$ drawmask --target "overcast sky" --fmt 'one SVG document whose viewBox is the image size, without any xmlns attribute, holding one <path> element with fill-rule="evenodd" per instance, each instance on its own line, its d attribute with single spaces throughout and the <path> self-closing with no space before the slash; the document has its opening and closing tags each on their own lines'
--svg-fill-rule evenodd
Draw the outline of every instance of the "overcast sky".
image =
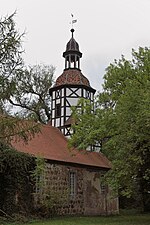
<svg viewBox="0 0 150 225">
<path fill-rule="evenodd" d="M 84 54 L 81 60 L 81 68 L 82 72 L 90 81 L 92 87 L 98 90 L 101 90 L 102 78 L 105 72 L 105 68 L 115 59 L 119 59 L 123 53 L 127 59 L 131 57 L 131 48 L 138 49 L 139 46 L 145 47 L 145 46 L 149 47 L 150 37 L 150 0 L 67 0 L 0 0 L 0 13 L 1 17 L 12 14 L 17 9 L 17 13 L 15 19 L 18 28 L 21 34 L 25 29 L 26 31 L 23 46 L 25 50 L 24 58 L 26 63 L 32 65 L 41 63 L 54 65 L 56 68 L 55 77 L 58 77 L 63 72 L 64 66 L 64 59 L 61 54 L 65 51 L 66 45 L 71 36 L 70 31 L 71 12 L 74 16 L 74 20 L 76 18 L 78 23 L 74 24 L 75 31 L 74 36 L 80 47 L 80 51 Z"/>
</svg>

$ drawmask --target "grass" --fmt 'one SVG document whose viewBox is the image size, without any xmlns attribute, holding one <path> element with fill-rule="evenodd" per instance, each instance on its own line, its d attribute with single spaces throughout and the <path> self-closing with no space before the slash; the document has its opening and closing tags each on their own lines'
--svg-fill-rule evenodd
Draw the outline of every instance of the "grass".
<svg viewBox="0 0 150 225">
<path fill-rule="evenodd" d="M 28 223 L 24 223 L 22 224 L 25 225 L 150 225 L 150 214 L 140 214 L 138 215 L 125 215 L 113 216 L 103 217 L 105 216 L 97 217 L 63 217 L 55 218 L 47 220 L 36 221 L 32 221 Z M 20 225 L 23 223 L 18 223 L 0 223 L 0 225 Z"/>
</svg>

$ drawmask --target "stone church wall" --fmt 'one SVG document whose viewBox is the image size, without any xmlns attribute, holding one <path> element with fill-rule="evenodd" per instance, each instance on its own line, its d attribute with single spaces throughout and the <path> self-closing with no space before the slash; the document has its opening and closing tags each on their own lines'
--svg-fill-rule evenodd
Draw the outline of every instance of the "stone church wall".
<svg viewBox="0 0 150 225">
<path fill-rule="evenodd" d="M 109 188 L 103 183 L 103 172 L 98 172 L 91 170 L 85 170 L 84 175 L 84 186 L 85 184 L 84 191 L 84 214 L 87 215 L 104 215 L 117 214 L 119 213 L 118 198 L 114 198 L 111 194 L 111 192 Z"/>
<path fill-rule="evenodd" d="M 49 191 L 49 192 L 53 198 L 58 200 L 57 209 L 57 214 L 62 215 L 99 215 L 114 214 L 118 213 L 118 200 L 110 197 L 108 189 L 101 186 L 101 179 L 102 171 L 94 171 L 94 170 L 81 167 L 64 165 L 55 164 L 47 163 L 46 165 L 46 169 L 44 177 L 44 191 Z M 70 177 L 72 173 L 73 174 L 72 181 Z"/>
</svg>

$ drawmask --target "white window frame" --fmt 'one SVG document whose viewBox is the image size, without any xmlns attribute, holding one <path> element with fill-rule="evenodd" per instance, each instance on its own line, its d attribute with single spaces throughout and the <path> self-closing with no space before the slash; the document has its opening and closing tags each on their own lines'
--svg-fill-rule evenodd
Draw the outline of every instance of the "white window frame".
<svg viewBox="0 0 150 225">
<path fill-rule="evenodd" d="M 70 197 L 75 197 L 76 195 L 76 173 L 71 171 L 69 175 L 69 183 Z"/>
</svg>

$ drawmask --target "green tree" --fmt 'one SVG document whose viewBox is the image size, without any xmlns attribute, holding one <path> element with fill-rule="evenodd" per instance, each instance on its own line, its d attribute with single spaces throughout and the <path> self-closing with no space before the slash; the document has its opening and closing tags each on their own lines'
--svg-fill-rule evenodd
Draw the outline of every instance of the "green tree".
<svg viewBox="0 0 150 225">
<path fill-rule="evenodd" d="M 15 219 L 15 214 L 23 213 L 24 214 L 33 211 L 33 195 L 32 195 L 35 183 L 34 182 L 32 178 L 32 172 L 34 171 L 35 167 L 35 158 L 25 153 L 22 153 L 15 150 L 9 146 L 8 146 L 4 144 L 0 144 L 0 209 L 1 215 L 5 214 L 4 215 L 10 218 Z M 11 215 L 12 217 L 9 216 Z"/>
<path fill-rule="evenodd" d="M 52 85 L 53 81 L 53 76 L 55 69 L 53 66 L 46 65 L 40 64 L 41 65 L 36 65 L 28 67 L 16 74 L 16 75 L 13 80 L 13 90 L 11 87 L 7 99 L 8 101 L 11 105 L 19 107 L 18 113 L 17 114 L 22 117 L 25 118 L 31 118 L 42 123 L 46 123 L 50 120 L 51 116 L 50 103 L 50 99 L 49 90 Z"/>
<path fill-rule="evenodd" d="M 150 210 L 148 207 L 150 200 L 149 194 L 150 180 L 150 131 L 150 49 L 140 47 L 138 51 L 132 50 L 132 60 L 126 60 L 123 55 L 120 60 L 116 61 L 107 68 L 104 77 L 103 92 L 97 96 L 96 109 L 94 114 L 91 113 L 87 114 L 87 106 L 85 107 L 83 116 L 82 114 L 77 112 L 76 115 L 76 121 L 78 125 L 74 125 L 75 133 L 70 141 L 71 145 L 75 145 L 84 148 L 96 141 L 100 141 L 102 147 L 101 151 L 105 153 L 112 162 L 112 169 L 109 174 L 111 179 L 110 179 L 112 186 L 118 190 L 120 195 L 134 198 L 138 198 L 143 205 L 144 210 Z M 85 124 L 82 122 L 86 120 Z M 80 132 L 78 137 L 78 131 Z"/>
<path fill-rule="evenodd" d="M 50 109 L 50 100 L 49 89 L 53 82 L 53 77 L 55 69 L 53 66 L 47 65 L 43 65 L 25 66 L 22 57 L 23 50 L 22 47 L 22 39 L 24 34 L 20 35 L 15 26 L 14 17 L 15 13 L 10 16 L 0 20 L 0 84 L 0 112 L 3 113 L 9 112 L 9 109 L 14 112 L 14 106 L 16 106 L 15 111 L 20 112 L 16 115 L 25 118 L 31 118 L 42 123 L 45 123 L 50 120 L 51 116 Z M 8 102 L 11 107 L 8 107 Z"/>
<path fill-rule="evenodd" d="M 20 34 L 16 29 L 16 27 L 14 19 L 15 13 L 10 16 L 0 19 L 0 115 L 0 140 L 4 139 L 8 141 L 13 136 L 16 134 L 21 137 L 27 139 L 28 135 L 35 133 L 33 132 L 39 130 L 38 126 L 32 121 L 39 121 L 42 123 L 47 123 L 51 117 L 50 102 L 49 89 L 53 82 L 53 76 L 55 68 L 53 66 L 45 65 L 25 66 L 22 56 L 23 51 L 22 44 L 22 39 L 25 34 Z M 24 118 L 29 120 L 29 123 L 21 122 Z M 13 114 L 17 111 L 17 113 Z"/>
<path fill-rule="evenodd" d="M 19 33 L 16 29 L 14 18 L 15 13 L 10 16 L 3 18 L 0 19 L 0 142 L 6 140 L 8 141 L 10 138 L 16 134 L 21 137 L 27 138 L 27 137 L 30 132 L 33 133 L 35 127 L 36 129 L 38 125 L 28 122 L 30 123 L 25 123 L 20 120 L 20 118 L 16 117 L 15 118 L 9 115 L 7 111 L 7 107 L 6 106 L 7 100 L 10 96 L 10 92 L 11 94 L 15 89 L 15 85 L 14 80 L 17 74 L 21 74 L 20 73 L 23 69 L 24 65 L 22 57 L 22 40 L 23 34 L 19 34 Z"/>
<path fill-rule="evenodd" d="M 15 14 L 15 13 L 10 16 L 3 18 L 1 18 L 0 23 L 0 49 L 1 53 L 0 57 L 1 67 L 1 74 L 3 73 L 8 76 L 10 76 L 17 67 L 18 65 L 20 69 L 20 66 L 22 62 L 21 54 L 22 52 L 21 39 L 23 35 L 22 33 L 21 36 L 17 30 L 16 31 L 15 23 L 13 18 Z"/>
<path fill-rule="evenodd" d="M 21 42 L 23 35 L 24 34 L 20 35 L 19 33 L 16 29 L 14 19 L 13 20 L 14 14 L 11 15 L 11 16 L 3 18 L 0 19 L 0 96 L 1 106 L 3 106 L 3 102 L 5 99 L 9 89 L 12 84 L 11 85 L 12 79 L 12 77 L 15 76 L 16 72 L 20 71 L 23 65 L 23 61 L 21 55 L 23 51 L 22 49 Z"/>
</svg>

